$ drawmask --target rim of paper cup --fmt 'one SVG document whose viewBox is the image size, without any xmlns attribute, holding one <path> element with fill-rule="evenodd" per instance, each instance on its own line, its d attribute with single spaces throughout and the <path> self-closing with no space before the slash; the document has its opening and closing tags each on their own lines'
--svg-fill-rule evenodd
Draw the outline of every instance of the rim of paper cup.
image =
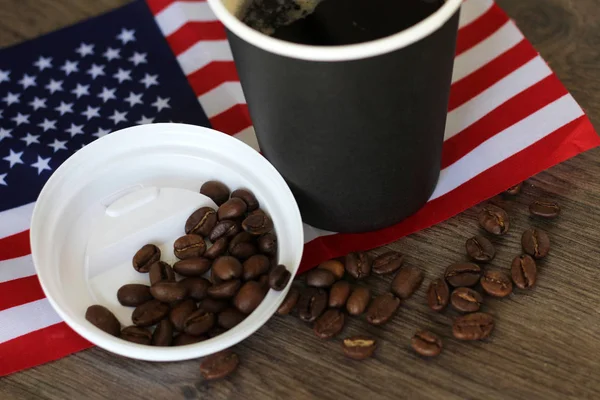
<svg viewBox="0 0 600 400">
<path fill-rule="evenodd" d="M 268 52 L 292 58 L 310 61 L 347 61 L 367 58 L 389 53 L 408 46 L 428 36 L 437 30 L 452 17 L 461 5 L 463 0 L 448 0 L 434 13 L 412 26 L 398 33 L 376 40 L 357 44 L 337 46 L 315 46 L 293 43 L 274 38 L 253 29 L 242 22 L 237 18 L 223 5 L 222 0 L 207 0 L 212 10 L 227 29 L 247 42 Z"/>
</svg>

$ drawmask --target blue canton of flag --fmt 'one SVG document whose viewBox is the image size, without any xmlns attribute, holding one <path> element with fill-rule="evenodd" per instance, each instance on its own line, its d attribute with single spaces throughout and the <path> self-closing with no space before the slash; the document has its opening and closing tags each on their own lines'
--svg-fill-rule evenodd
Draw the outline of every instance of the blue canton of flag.
<svg viewBox="0 0 600 400">
<path fill-rule="evenodd" d="M 143 2 L 135 2 L 130 5 L 81 24 L 52 33 L 35 40 L 0 51 L 0 211 L 5 210 L 35 201 L 44 183 L 56 168 L 72 154 L 87 144 L 113 131 L 139 124 L 158 122 L 181 122 L 204 126 L 211 126 L 206 116 L 147 7 Z"/>
</svg>

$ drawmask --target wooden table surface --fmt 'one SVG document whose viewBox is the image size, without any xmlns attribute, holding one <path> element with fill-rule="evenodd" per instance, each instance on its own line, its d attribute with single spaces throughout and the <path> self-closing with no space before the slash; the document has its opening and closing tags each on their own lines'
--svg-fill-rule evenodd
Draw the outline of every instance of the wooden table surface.
<svg viewBox="0 0 600 400">
<path fill-rule="evenodd" d="M 124 359 L 99 349 L 90 349 L 49 364 L 0 378 L 0 399 L 226 399 L 316 398 L 505 399 L 599 399 L 600 390 L 600 149 L 595 149 L 551 169 L 527 181 L 522 194 L 514 200 L 492 199 L 509 210 L 512 220 L 509 237 L 496 241 L 498 254 L 492 265 L 506 268 L 520 249 L 520 233 L 533 224 L 550 232 L 553 247 L 551 253 L 541 264 L 538 284 L 532 291 L 517 291 L 506 299 L 486 299 L 484 309 L 495 316 L 496 328 L 491 338 L 483 342 L 463 343 L 452 338 L 450 325 L 455 313 L 434 314 L 425 307 L 424 291 L 429 281 L 440 275 L 449 263 L 464 259 L 464 241 L 478 231 L 475 207 L 439 225 L 398 241 L 388 247 L 406 254 L 406 263 L 421 266 L 426 273 L 426 281 L 417 294 L 404 303 L 396 317 L 382 329 L 368 326 L 364 319 L 352 318 L 342 335 L 365 333 L 378 337 L 380 345 L 374 358 L 363 362 L 348 361 L 340 352 L 340 340 L 322 341 L 316 338 L 311 329 L 295 317 L 274 317 L 254 335 L 236 347 L 242 363 L 236 374 L 223 381 L 207 383 L 199 376 L 199 361 L 159 364 Z M 498 0 L 551 66 L 589 115 L 596 128 L 600 128 L 600 0 Z M 127 0 L 3 0 L 0 4 L 0 47 L 23 41 L 124 4 Z M 410 337 L 419 328 L 428 328 L 444 337 L 444 351 L 437 359 L 425 360 L 415 355 L 410 346 Z M 558 221 L 542 222 L 531 219 L 527 212 L 527 205 L 536 197 L 555 199 L 564 209 Z M 372 289 L 378 293 L 388 290 L 390 278 L 371 278 Z M 386 250 L 382 248 L 372 252 L 378 254 Z"/>
</svg>

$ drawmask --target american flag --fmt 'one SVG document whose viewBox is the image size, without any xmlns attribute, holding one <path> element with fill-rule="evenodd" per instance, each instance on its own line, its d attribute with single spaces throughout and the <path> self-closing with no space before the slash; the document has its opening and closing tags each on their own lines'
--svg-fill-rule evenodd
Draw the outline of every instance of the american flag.
<svg viewBox="0 0 600 400">
<path fill-rule="evenodd" d="M 197 0 L 139 0 L 120 9 L 66 29 L 0 52 L 0 376 L 47 362 L 91 346 L 63 323 L 46 300 L 37 279 L 30 255 L 28 230 L 33 206 L 40 189 L 54 170 L 70 155 L 94 139 L 134 124 L 171 121 L 210 126 L 258 148 L 223 26 L 217 21 L 206 2 Z M 341 234 L 326 232 L 305 225 L 305 253 L 300 270 L 305 270 L 326 259 L 380 246 L 442 221 L 551 166 L 600 144 L 598 137 L 581 108 L 507 15 L 491 0 L 466 0 L 462 7 L 440 179 L 432 198 L 419 212 L 396 226 L 366 234 Z"/>
</svg>

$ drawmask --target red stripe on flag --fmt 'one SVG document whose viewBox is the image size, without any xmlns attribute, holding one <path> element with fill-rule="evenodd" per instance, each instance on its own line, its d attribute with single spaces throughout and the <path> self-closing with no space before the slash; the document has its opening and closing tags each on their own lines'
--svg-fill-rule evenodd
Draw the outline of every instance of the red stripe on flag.
<svg viewBox="0 0 600 400">
<path fill-rule="evenodd" d="M 220 21 L 212 21 L 210 22 L 189 22 L 184 25 L 166 38 L 174 54 L 177 56 L 184 52 L 198 42 L 202 41 L 227 40 L 225 29 Z"/>
<path fill-rule="evenodd" d="M 238 82 L 239 78 L 237 72 L 234 62 L 228 61 L 215 61 L 187 76 L 190 85 L 197 96 L 202 95 L 226 82 Z"/>
<path fill-rule="evenodd" d="M 477 19 L 459 30 L 456 45 L 456 55 L 459 55 L 473 47 L 491 35 L 509 21 L 509 17 L 504 12 L 498 5 L 494 4 L 492 7 Z"/>
<path fill-rule="evenodd" d="M 37 275 L 25 277 L 0 283 L 0 311 L 27 303 L 45 298 L 45 295 L 40 285 Z"/>
<path fill-rule="evenodd" d="M 450 93 L 448 110 L 452 111 L 473 98 L 516 70 L 537 56 L 538 54 L 531 44 L 524 39 L 518 44 L 479 69 L 453 84 Z"/>
<path fill-rule="evenodd" d="M 31 253 L 30 247 L 29 230 L 27 230 L 8 237 L 2 238 L 0 240 L 0 261 L 11 259 L 28 255 Z"/>
<path fill-rule="evenodd" d="M 442 168 L 445 168 L 458 160 L 487 140 L 568 93 L 566 89 L 555 75 L 551 75 L 512 98 L 488 114 L 456 135 L 445 141 L 442 153 Z"/>
<path fill-rule="evenodd" d="M 245 104 L 238 104 L 225 111 L 209 119 L 213 129 L 232 135 L 235 134 L 251 126 L 252 125 L 247 105 Z"/>
<path fill-rule="evenodd" d="M 330 258 L 340 257 L 352 251 L 366 251 L 396 241 L 400 238 L 439 223 L 479 203 L 481 199 L 489 199 L 504 190 L 531 177 L 539 172 L 583 152 L 600 145 L 600 140 L 588 118 L 583 116 L 562 127 L 535 143 L 475 177 L 449 193 L 426 204 L 423 208 L 400 224 L 378 231 L 360 234 L 337 234 L 318 238 L 305 245 L 304 255 L 298 272 L 303 272 Z M 544 158 L 538 155 L 544 153 Z"/>
<path fill-rule="evenodd" d="M 75 332 L 63 322 L 29 333 L 0 344 L 0 376 L 4 376 L 24 369 L 45 363 L 56 360 L 72 353 L 92 347 L 93 345 Z"/>
<path fill-rule="evenodd" d="M 151 11 L 154 16 L 166 8 L 173 3 L 178 2 L 203 2 L 206 0 L 146 0 L 146 2 Z"/>
</svg>

